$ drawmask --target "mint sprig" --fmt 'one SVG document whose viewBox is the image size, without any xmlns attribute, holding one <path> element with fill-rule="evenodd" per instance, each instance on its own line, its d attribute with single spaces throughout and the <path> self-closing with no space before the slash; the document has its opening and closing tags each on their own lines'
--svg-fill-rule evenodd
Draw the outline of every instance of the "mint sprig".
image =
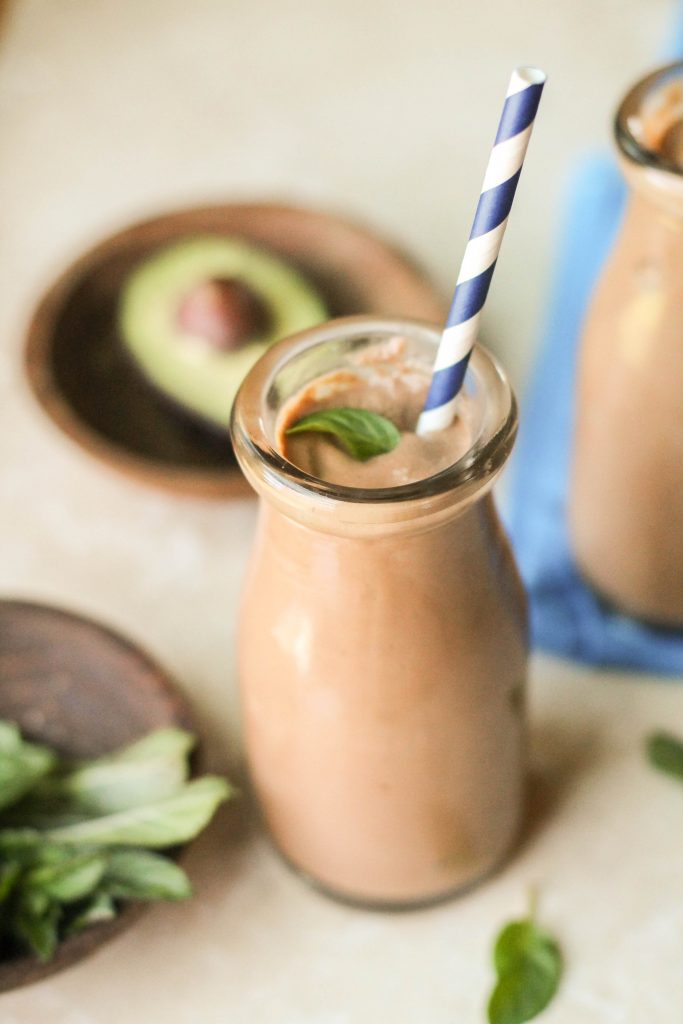
<svg viewBox="0 0 683 1024">
<path fill-rule="evenodd" d="M 495 942 L 493 957 L 497 981 L 488 1005 L 488 1024 L 521 1024 L 534 1018 L 546 1008 L 556 993 L 561 977 L 563 965 L 561 951 L 555 939 L 535 923 L 533 912 L 527 919 L 511 922 L 502 929 Z"/>
<path fill-rule="evenodd" d="M 362 409 L 342 407 L 322 410 L 306 415 L 285 431 L 288 436 L 308 432 L 326 433 L 332 435 L 350 456 L 359 461 L 365 461 L 375 456 L 389 452 L 395 448 L 400 439 L 400 432 L 392 422 L 381 415 Z"/>
<path fill-rule="evenodd" d="M 10 957 L 28 950 L 45 963 L 52 958 L 63 938 L 115 916 L 125 901 L 182 900 L 191 895 L 191 885 L 183 870 L 163 853 L 153 852 L 190 840 L 206 826 L 220 803 L 235 794 L 226 780 L 212 775 L 190 781 L 188 758 L 196 740 L 191 734 L 176 728 L 159 729 L 125 748 L 93 761 L 75 765 L 64 763 L 52 749 L 27 742 L 14 724 L 0 721 L 0 955 Z"/>
</svg>

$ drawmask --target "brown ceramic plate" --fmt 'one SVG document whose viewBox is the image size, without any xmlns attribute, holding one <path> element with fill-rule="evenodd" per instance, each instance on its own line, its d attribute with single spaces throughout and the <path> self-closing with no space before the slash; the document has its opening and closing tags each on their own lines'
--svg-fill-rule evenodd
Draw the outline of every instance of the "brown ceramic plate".
<svg viewBox="0 0 683 1024">
<path fill-rule="evenodd" d="M 189 709 L 164 671 L 137 648 L 112 631 L 76 615 L 45 606 L 20 601 L 0 600 L 0 717 L 16 722 L 29 738 L 50 744 L 69 757 L 81 758 L 97 756 L 117 748 L 159 727 L 175 724 L 193 730 Z M 0 992 L 38 981 L 77 962 L 135 922 L 144 911 L 144 904 L 129 904 L 113 921 L 99 924 L 63 942 L 51 963 L 43 965 L 30 955 L 0 962 Z"/>
<path fill-rule="evenodd" d="M 133 267 L 159 247 L 194 233 L 232 234 L 256 242 L 291 261 L 320 289 L 332 316 L 366 313 L 396 315 L 439 321 L 444 313 L 443 304 L 426 278 L 400 253 L 360 227 L 328 214 L 273 204 L 234 204 L 172 213 L 134 225 L 102 242 L 63 273 L 40 302 L 27 333 L 26 362 L 30 384 L 42 407 L 62 430 L 97 457 L 133 476 L 171 491 L 206 496 L 234 496 L 249 493 L 249 488 L 239 472 L 229 442 L 190 422 L 160 399 L 128 362 L 117 329 L 117 304 L 121 286 Z"/>
</svg>

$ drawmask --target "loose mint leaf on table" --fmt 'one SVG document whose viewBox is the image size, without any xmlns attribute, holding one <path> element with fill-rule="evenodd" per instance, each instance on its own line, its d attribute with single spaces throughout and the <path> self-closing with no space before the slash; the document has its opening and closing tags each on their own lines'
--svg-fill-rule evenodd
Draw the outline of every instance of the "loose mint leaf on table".
<svg viewBox="0 0 683 1024">
<path fill-rule="evenodd" d="M 207 776 L 186 784 L 178 793 L 156 802 L 46 831 L 41 835 L 50 841 L 62 844 L 96 846 L 134 845 L 154 848 L 169 847 L 192 839 L 205 827 L 219 805 L 235 793 L 227 781 L 219 777 Z"/>
<path fill-rule="evenodd" d="M 671 734 L 661 731 L 649 736 L 646 745 L 647 755 L 651 765 L 663 772 L 683 779 L 683 742 Z"/>
<path fill-rule="evenodd" d="M 332 409 L 324 409 L 305 416 L 287 429 L 286 434 L 291 435 L 307 432 L 327 433 L 333 435 L 342 447 L 350 456 L 359 461 L 365 461 L 372 457 L 389 452 L 395 448 L 400 439 L 400 433 L 394 424 L 383 416 L 367 410 L 343 407 Z"/>
<path fill-rule="evenodd" d="M 523 1024 L 540 1014 L 551 1001 L 557 990 L 562 972 L 562 957 L 558 944 L 548 933 L 540 929 L 531 918 L 507 924 L 500 933 L 494 946 L 494 965 L 498 979 L 488 1005 L 488 1024 Z"/>
</svg>

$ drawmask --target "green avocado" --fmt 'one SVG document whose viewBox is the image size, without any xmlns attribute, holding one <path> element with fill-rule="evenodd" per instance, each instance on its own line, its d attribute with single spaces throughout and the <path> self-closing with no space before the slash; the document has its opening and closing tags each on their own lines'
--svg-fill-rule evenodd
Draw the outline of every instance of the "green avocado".
<svg viewBox="0 0 683 1024">
<path fill-rule="evenodd" d="M 260 248 L 236 238 L 208 235 L 189 238 L 157 252 L 131 273 L 122 291 L 119 314 L 120 331 L 127 350 L 143 376 L 166 397 L 201 421 L 223 430 L 228 428 L 233 399 L 246 373 L 269 346 L 286 336 L 324 321 L 329 316 L 322 300 L 313 287 L 290 265 Z"/>
</svg>

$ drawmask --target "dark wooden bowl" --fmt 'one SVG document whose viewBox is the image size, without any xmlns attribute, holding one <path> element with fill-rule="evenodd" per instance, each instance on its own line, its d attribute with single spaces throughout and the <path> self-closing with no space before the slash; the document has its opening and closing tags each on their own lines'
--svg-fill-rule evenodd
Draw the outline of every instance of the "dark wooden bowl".
<svg viewBox="0 0 683 1024">
<path fill-rule="evenodd" d="M 16 722 L 28 737 L 52 745 L 68 757 L 92 757 L 109 752 L 161 726 L 178 725 L 193 730 L 193 722 L 185 702 L 163 670 L 137 648 L 112 631 L 79 616 L 49 607 L 20 601 L 0 600 L 0 717 Z M 0 962 L 0 993 L 37 981 L 75 964 L 135 922 L 145 910 L 145 904 L 129 904 L 113 921 L 100 924 L 62 942 L 52 962 L 44 965 L 29 955 Z"/>
<path fill-rule="evenodd" d="M 127 357 L 117 330 L 117 304 L 122 284 L 132 269 L 158 247 L 196 233 L 232 234 L 256 242 L 291 261 L 321 290 L 332 316 L 362 313 L 401 315 L 439 321 L 444 313 L 443 303 L 426 278 L 403 255 L 361 227 L 327 214 L 275 204 L 234 204 L 175 212 L 139 223 L 108 238 L 77 261 L 52 286 L 37 307 L 27 334 L 26 365 L 31 389 L 52 420 L 75 441 L 107 463 L 139 479 L 175 492 L 212 497 L 230 497 L 251 493 L 236 464 L 229 441 L 191 422 L 163 401 L 142 379 Z"/>
</svg>

